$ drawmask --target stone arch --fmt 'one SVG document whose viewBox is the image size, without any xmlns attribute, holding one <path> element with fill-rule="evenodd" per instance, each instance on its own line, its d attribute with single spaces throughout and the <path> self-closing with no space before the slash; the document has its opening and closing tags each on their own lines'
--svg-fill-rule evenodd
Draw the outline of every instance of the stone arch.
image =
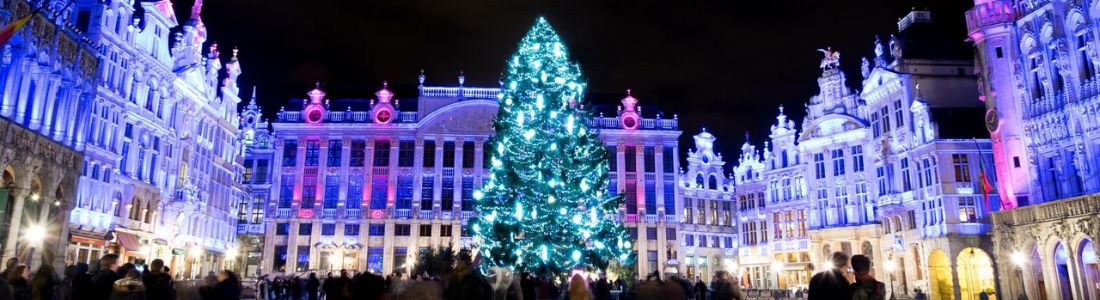
<svg viewBox="0 0 1100 300">
<path fill-rule="evenodd" d="M 1094 244 L 1091 239 L 1087 237 L 1083 237 L 1078 241 L 1076 249 L 1076 268 L 1079 274 L 1078 279 L 1078 285 L 1084 289 L 1082 292 L 1083 299 L 1090 300 L 1095 300 L 1100 294 L 1100 270 L 1100 266 Z"/>
<path fill-rule="evenodd" d="M 961 250 L 956 258 L 956 270 L 959 276 L 960 299 L 967 300 L 975 300 L 979 299 L 979 294 L 984 291 L 994 291 L 996 287 L 995 278 L 995 274 L 991 257 L 984 250 L 974 247 L 969 247 Z"/>
<path fill-rule="evenodd" d="M 140 213 L 143 206 L 143 200 L 137 196 L 134 196 L 131 201 L 127 206 L 128 212 L 128 219 L 132 220 L 136 220 L 140 221 Z"/>
<path fill-rule="evenodd" d="M 1062 241 L 1057 241 L 1051 250 L 1052 256 L 1053 274 L 1057 280 L 1057 282 L 1053 283 L 1055 288 L 1056 289 L 1047 294 L 1055 294 L 1060 295 L 1060 299 L 1072 299 L 1072 286 L 1070 282 L 1070 269 L 1071 263 L 1069 250 Z"/>
<path fill-rule="evenodd" d="M 939 249 L 934 249 L 929 255 L 928 261 L 929 277 L 929 293 L 932 299 L 954 299 L 954 287 L 951 263 L 949 258 L 945 252 Z"/>
<path fill-rule="evenodd" d="M 719 183 L 717 175 L 713 174 L 711 174 L 708 185 L 709 185 L 708 188 L 715 189 L 720 189 Z"/>
</svg>

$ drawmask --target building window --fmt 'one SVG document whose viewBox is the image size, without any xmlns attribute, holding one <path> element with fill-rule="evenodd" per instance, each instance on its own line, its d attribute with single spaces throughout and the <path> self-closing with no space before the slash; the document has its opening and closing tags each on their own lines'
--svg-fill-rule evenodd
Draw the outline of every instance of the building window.
<svg viewBox="0 0 1100 300">
<path fill-rule="evenodd" d="M 423 225 L 419 225 L 419 236 L 422 237 L 430 237 L 431 235 L 431 230 L 432 225 L 428 224 L 421 224 Z"/>
<path fill-rule="evenodd" d="M 398 167 L 409 167 L 413 166 L 414 155 L 415 146 L 415 142 L 410 140 L 403 140 L 399 142 L 398 157 Z"/>
<path fill-rule="evenodd" d="M 656 182 L 651 180 L 646 180 L 645 185 L 645 208 L 646 214 L 655 215 L 657 210 L 656 187 Z"/>
<path fill-rule="evenodd" d="M 441 205 L 444 210 L 452 210 L 454 206 L 454 181 L 453 174 L 450 176 L 445 176 L 448 174 L 443 174 L 445 175 L 442 180 L 442 184 Z"/>
<path fill-rule="evenodd" d="M 902 129 L 904 125 L 904 115 L 905 109 L 903 109 L 903 101 L 899 99 L 894 102 L 895 116 L 895 122 L 897 128 Z"/>
<path fill-rule="evenodd" d="M 423 210 L 432 210 L 434 187 L 433 189 L 434 181 L 434 177 L 430 176 L 426 176 L 422 178 L 421 206 L 420 209 Z"/>
<path fill-rule="evenodd" d="M 845 167 L 844 154 L 843 149 L 835 149 L 831 151 L 833 164 L 834 176 L 840 176 L 845 174 Z"/>
<path fill-rule="evenodd" d="M 384 236 L 385 234 L 385 225 L 383 224 L 370 224 L 368 228 L 369 232 L 368 231 L 369 236 Z"/>
<path fill-rule="evenodd" d="M 413 191 L 413 186 L 414 182 L 412 176 L 406 175 L 400 175 L 398 179 L 396 206 L 397 209 L 412 209 Z"/>
<path fill-rule="evenodd" d="M 666 173 L 671 173 L 675 172 L 675 159 L 676 151 L 674 147 L 670 146 L 665 146 L 663 150 L 662 156 L 663 164 L 663 171 Z"/>
<path fill-rule="evenodd" d="M 876 167 L 876 175 L 878 182 L 879 196 L 886 195 L 888 193 L 887 184 L 887 180 L 884 167 Z"/>
<path fill-rule="evenodd" d="M 327 208 L 329 209 L 336 208 L 339 200 L 340 179 L 340 175 L 328 175 L 325 179 L 325 188 L 324 193 L 323 208 Z"/>
<path fill-rule="evenodd" d="M 821 179 L 825 178 L 826 174 L 825 172 L 824 153 L 813 153 L 815 165 L 815 179 Z"/>
<path fill-rule="evenodd" d="M 851 150 L 853 158 L 853 172 L 864 172 L 864 162 L 863 155 L 862 146 L 853 146 Z"/>
<path fill-rule="evenodd" d="M 374 149 L 374 154 L 373 163 L 375 167 L 382 167 L 389 166 L 390 148 L 390 142 L 387 140 L 375 140 Z"/>
<path fill-rule="evenodd" d="M 344 235 L 345 236 L 359 236 L 360 226 L 359 224 L 345 224 Z"/>
<path fill-rule="evenodd" d="M 252 182 L 262 184 L 270 183 L 269 180 L 270 169 L 269 166 L 269 160 L 265 159 L 261 159 L 256 161 L 256 166 L 254 174 L 253 172 L 254 177 Z"/>
<path fill-rule="evenodd" d="M 407 247 L 394 247 L 393 265 L 391 267 L 394 272 L 406 273 L 402 271 L 409 266 L 406 266 L 407 252 Z"/>
<path fill-rule="evenodd" d="M 341 166 L 341 161 L 343 142 L 342 140 L 330 140 L 329 145 L 326 166 Z"/>
<path fill-rule="evenodd" d="M 281 236 L 285 236 L 289 234 L 289 223 L 277 223 L 276 226 L 276 235 Z"/>
<path fill-rule="evenodd" d="M 666 233 L 665 240 L 668 241 L 673 241 L 677 239 L 676 234 L 676 229 L 674 228 L 666 228 Z"/>
<path fill-rule="evenodd" d="M 902 182 L 904 191 L 911 191 L 912 189 L 911 179 L 909 170 L 910 170 L 909 166 L 909 162 L 908 158 L 902 158 L 900 162 L 901 166 L 902 174 Z"/>
<path fill-rule="evenodd" d="M 441 237 L 452 237 L 453 235 L 452 230 L 453 232 L 453 226 L 451 225 L 441 225 L 441 229 L 440 234 Z"/>
<path fill-rule="evenodd" d="M 647 265 L 649 270 L 654 270 L 654 271 L 658 270 L 658 253 L 659 252 L 650 250 L 651 251 L 647 251 Z"/>
<path fill-rule="evenodd" d="M 933 168 L 930 162 L 932 160 L 925 158 L 927 159 L 923 159 L 923 170 L 926 184 L 931 185 L 935 183 L 933 180 L 934 176 L 932 176 L 933 172 Z"/>
<path fill-rule="evenodd" d="M 294 188 L 296 179 L 295 175 L 283 175 L 281 179 L 280 186 L 280 197 L 278 207 L 281 208 L 291 208 L 294 196 Z"/>
<path fill-rule="evenodd" d="M 354 175 L 349 175 L 347 195 L 346 198 L 346 208 L 353 209 L 357 209 L 361 208 L 363 193 L 363 175 L 356 174 Z"/>
<path fill-rule="evenodd" d="M 462 143 L 462 168 L 474 168 L 475 153 L 475 149 L 474 142 L 470 141 L 467 141 Z"/>
<path fill-rule="evenodd" d="M 445 141 L 443 149 L 443 168 L 451 168 L 455 167 L 455 141 Z"/>
<path fill-rule="evenodd" d="M 638 238 L 638 228 L 634 227 L 630 227 L 626 229 L 628 230 L 628 235 L 630 239 L 631 240 L 637 240 Z"/>
<path fill-rule="evenodd" d="M 617 147 L 613 145 L 606 146 L 608 154 L 608 158 L 609 168 L 610 172 L 618 172 L 617 165 L 617 157 L 618 159 L 617 151 Z M 613 183 L 617 180 L 612 180 Z"/>
<path fill-rule="evenodd" d="M 956 182 L 971 182 L 970 173 L 969 168 L 968 155 L 964 154 L 952 154 L 952 160 L 955 179 Z"/>
<path fill-rule="evenodd" d="M 646 228 L 647 238 L 647 240 L 657 240 L 657 228 L 655 228 L 649 227 L 651 228 Z"/>
<path fill-rule="evenodd" d="M 368 272 L 375 273 L 381 273 L 383 269 L 383 258 L 384 252 L 383 248 L 368 248 Z"/>
<path fill-rule="evenodd" d="M 411 226 L 408 224 L 399 224 L 395 225 L 394 235 L 397 236 L 409 236 L 411 232 Z"/>
<path fill-rule="evenodd" d="M 1080 78 L 1084 81 L 1092 79 L 1094 74 L 1091 58 L 1088 54 L 1087 48 L 1088 46 L 1088 40 L 1084 31 L 1076 36 L 1078 49 L 1079 74 Z"/>
<path fill-rule="evenodd" d="M 385 209 L 387 204 L 388 177 L 387 175 L 373 175 L 371 194 L 370 205 L 370 209 Z"/>
<path fill-rule="evenodd" d="M 881 123 L 883 135 L 889 133 L 891 127 L 890 123 L 889 106 L 885 106 L 880 109 L 880 114 L 882 117 L 882 123 Z"/>
<path fill-rule="evenodd" d="M 357 140 L 352 142 L 351 147 L 349 163 L 350 167 L 363 167 L 365 162 L 365 152 L 366 142 L 362 140 Z"/>
<path fill-rule="evenodd" d="M 436 146 L 434 140 L 425 140 L 423 144 L 423 168 L 435 168 L 435 156 Z"/>
<path fill-rule="evenodd" d="M 308 236 L 312 234 L 312 223 L 300 223 L 298 229 L 298 235 L 301 236 Z"/>
<path fill-rule="evenodd" d="M 305 166 L 317 166 L 319 163 L 319 155 L 320 151 L 319 146 L 319 140 L 308 140 L 306 145 L 306 149 Z"/>
<path fill-rule="evenodd" d="M 322 235 L 325 236 L 334 236 L 335 234 L 336 224 L 322 224 Z"/>
<path fill-rule="evenodd" d="M 873 138 L 879 138 L 881 135 L 879 124 L 880 123 L 879 118 L 879 116 L 877 112 L 873 112 L 870 119 L 871 121 L 871 125 L 870 127 L 873 134 Z"/>
<path fill-rule="evenodd" d="M 959 214 L 960 222 L 967 223 L 978 222 L 977 213 L 977 209 L 974 197 L 960 197 L 958 202 L 959 210 Z"/>
<path fill-rule="evenodd" d="M 676 186 L 674 181 L 670 180 L 665 180 L 663 188 L 663 201 L 664 209 L 665 213 L 670 215 L 675 214 L 676 209 L 675 206 L 676 201 L 675 198 L 675 192 Z"/>
<path fill-rule="evenodd" d="M 467 176 L 462 177 L 461 203 L 461 207 L 462 211 L 474 211 L 475 202 L 473 198 L 473 192 L 474 188 L 473 177 Z"/>
<path fill-rule="evenodd" d="M 275 257 L 273 266 L 275 270 L 283 271 L 286 265 L 287 261 L 287 257 L 288 247 L 286 246 L 275 246 Z"/>
<path fill-rule="evenodd" d="M 312 209 L 314 206 L 316 198 L 317 180 L 317 175 L 307 173 L 303 180 L 303 184 L 301 202 L 301 208 Z"/>
</svg>

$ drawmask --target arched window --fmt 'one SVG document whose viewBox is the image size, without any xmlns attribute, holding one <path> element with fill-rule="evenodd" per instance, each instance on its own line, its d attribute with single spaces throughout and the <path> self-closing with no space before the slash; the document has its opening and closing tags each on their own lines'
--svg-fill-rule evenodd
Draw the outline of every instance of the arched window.
<svg viewBox="0 0 1100 300">
<path fill-rule="evenodd" d="M 698 173 L 696 179 L 696 187 L 703 187 L 704 182 L 704 178 L 702 174 L 700 173 Z"/>
<path fill-rule="evenodd" d="M 712 174 L 709 181 L 709 184 L 708 188 L 714 189 L 718 189 L 718 183 L 717 176 Z"/>
</svg>

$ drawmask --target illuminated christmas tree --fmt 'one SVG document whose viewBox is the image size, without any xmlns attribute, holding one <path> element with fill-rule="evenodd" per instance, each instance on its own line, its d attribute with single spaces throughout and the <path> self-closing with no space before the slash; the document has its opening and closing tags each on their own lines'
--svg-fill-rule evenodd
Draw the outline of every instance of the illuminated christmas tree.
<svg viewBox="0 0 1100 300">
<path fill-rule="evenodd" d="M 491 175 L 480 191 L 474 193 L 479 217 L 470 222 L 484 260 L 483 268 L 501 267 L 541 274 L 557 275 L 579 266 L 604 270 L 613 259 L 623 265 L 632 265 L 634 260 L 631 242 L 623 224 L 608 217 L 617 212 L 624 200 L 622 196 L 607 193 L 609 182 L 608 154 L 596 131 L 586 126 L 591 113 L 585 109 L 583 98 L 585 86 L 579 65 L 571 61 L 566 48 L 560 38 L 545 19 L 540 17 L 522 40 L 517 51 L 508 62 L 499 102 L 499 111 L 494 124 L 496 134 L 489 144 Z"/>
</svg>

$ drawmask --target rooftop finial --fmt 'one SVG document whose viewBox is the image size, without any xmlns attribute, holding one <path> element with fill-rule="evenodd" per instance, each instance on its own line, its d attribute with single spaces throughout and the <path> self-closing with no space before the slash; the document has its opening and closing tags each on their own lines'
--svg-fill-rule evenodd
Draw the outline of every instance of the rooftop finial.
<svg viewBox="0 0 1100 300">
<path fill-rule="evenodd" d="M 781 103 L 779 106 L 779 110 L 780 114 L 783 114 L 784 112 L 784 107 Z"/>
<path fill-rule="evenodd" d="M 459 73 L 458 80 L 459 86 L 463 86 L 464 84 L 465 78 L 463 69 L 462 71 L 461 69 Z"/>
<path fill-rule="evenodd" d="M 237 58 L 239 50 L 238 47 L 235 46 L 232 51 L 232 58 Z"/>
<path fill-rule="evenodd" d="M 425 71 L 422 67 L 418 76 L 418 81 L 420 86 L 423 86 L 426 78 Z"/>
<path fill-rule="evenodd" d="M 315 80 L 315 89 L 319 89 L 319 88 L 320 83 L 318 79 L 316 82 Z"/>
<path fill-rule="evenodd" d="M 383 87 L 384 89 L 388 88 L 388 81 L 385 81 L 384 79 L 383 83 Z"/>
<path fill-rule="evenodd" d="M 626 92 L 627 96 L 632 96 L 632 91 L 629 87 L 627 90 L 626 88 Z"/>
<path fill-rule="evenodd" d="M 749 131 L 745 131 L 745 135 L 746 143 L 748 143 L 750 139 L 750 135 Z"/>
<path fill-rule="evenodd" d="M 250 103 L 250 105 L 255 105 L 256 100 L 257 88 L 256 86 L 253 86 Z"/>
</svg>

